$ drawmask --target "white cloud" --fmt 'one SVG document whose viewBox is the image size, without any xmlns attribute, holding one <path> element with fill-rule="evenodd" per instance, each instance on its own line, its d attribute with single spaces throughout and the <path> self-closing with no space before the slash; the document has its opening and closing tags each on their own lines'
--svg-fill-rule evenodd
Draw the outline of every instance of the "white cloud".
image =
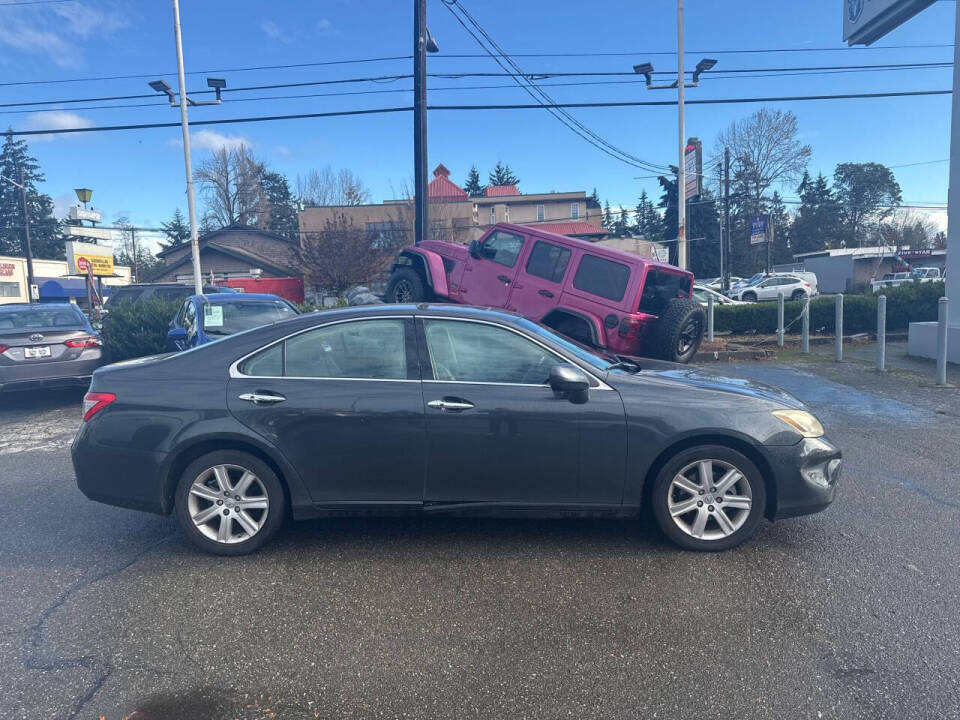
<svg viewBox="0 0 960 720">
<path fill-rule="evenodd" d="M 261 30 L 272 40 L 287 44 L 291 42 L 291 39 L 274 21 L 267 19 L 261 21 L 260 26 Z"/>
<path fill-rule="evenodd" d="M 340 31 L 335 28 L 330 20 L 322 17 L 317 23 L 317 31 L 320 36 L 330 36 L 339 35 Z"/>
<path fill-rule="evenodd" d="M 0 44 L 23 53 L 46 56 L 48 60 L 61 67 L 71 67 L 81 62 L 83 42 L 89 40 L 100 42 L 128 25 L 125 12 L 106 7 L 77 2 L 36 7 L 9 7 L 4 12 L 3 22 L 0 26 Z"/>
<path fill-rule="evenodd" d="M 197 130 L 190 133 L 192 150 L 203 149 L 214 151 L 224 148 L 228 150 L 233 150 L 243 146 L 250 148 L 254 145 L 247 137 L 239 135 L 229 135 L 210 130 Z M 165 143 L 170 146 L 182 147 L 182 138 L 171 138 Z"/>
<path fill-rule="evenodd" d="M 60 110 L 53 110 L 34 113 L 27 116 L 25 120 L 25 127 L 29 130 L 61 130 L 93 127 L 93 123 L 89 119 L 72 112 Z M 32 142 L 52 141 L 56 139 L 72 137 L 72 133 L 64 134 L 43 134 L 30 136 Z"/>
<path fill-rule="evenodd" d="M 282 156 L 289 156 L 291 151 L 289 147 L 285 145 L 277 145 L 275 149 L 278 154 Z"/>
</svg>

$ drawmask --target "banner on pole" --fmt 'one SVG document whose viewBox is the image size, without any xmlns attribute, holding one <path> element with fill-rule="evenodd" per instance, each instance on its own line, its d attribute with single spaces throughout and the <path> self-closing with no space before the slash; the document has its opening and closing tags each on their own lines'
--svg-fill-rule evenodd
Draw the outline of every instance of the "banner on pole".
<svg viewBox="0 0 960 720">
<path fill-rule="evenodd" d="M 687 142 L 684 155 L 685 185 L 685 198 L 689 200 L 700 196 L 701 192 L 702 164 L 702 146 L 700 142 L 697 138 L 690 138 Z"/>
<path fill-rule="evenodd" d="M 750 245 L 761 244 L 767 241 L 767 226 L 768 228 L 767 215 L 754 217 L 751 222 L 751 226 Z"/>
</svg>

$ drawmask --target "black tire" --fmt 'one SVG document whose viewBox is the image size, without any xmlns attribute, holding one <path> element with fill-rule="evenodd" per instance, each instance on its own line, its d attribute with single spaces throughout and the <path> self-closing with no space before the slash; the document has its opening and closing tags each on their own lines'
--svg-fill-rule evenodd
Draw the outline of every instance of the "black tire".
<svg viewBox="0 0 960 720">
<path fill-rule="evenodd" d="M 185 469 L 178 483 L 175 493 L 175 515 L 187 539 L 197 547 L 212 554 L 235 556 L 251 553 L 263 546 L 280 530 L 286 518 L 286 496 L 281 482 L 268 465 L 254 455 L 238 450 L 222 450 L 205 454 L 194 461 Z M 238 477 L 245 470 L 254 474 L 257 485 L 250 490 L 258 496 L 263 495 L 268 502 L 261 514 L 259 509 L 246 510 L 246 516 L 261 524 L 256 532 L 246 539 L 222 542 L 203 533 L 192 520 L 189 506 L 192 486 L 196 480 L 211 472 L 213 467 L 230 466 L 236 469 L 230 471 L 230 477 Z M 230 519 L 229 526 L 234 537 L 245 533 L 238 520 Z M 206 510 L 214 506 L 214 502 L 200 496 L 194 503 L 204 503 L 200 510 Z M 223 507 L 224 515 L 220 516 L 217 510 L 218 529 L 231 507 Z M 233 503 L 232 499 L 227 495 L 223 504 Z M 205 527 L 213 531 L 210 523 L 204 523 Z M 211 479 L 211 490 L 217 485 Z M 237 512 L 235 505 L 232 512 Z"/>
<path fill-rule="evenodd" d="M 393 271 L 388 281 L 385 294 L 385 301 L 389 303 L 418 303 L 427 301 L 431 299 L 431 294 L 423 278 L 415 269 L 403 267 Z"/>
<path fill-rule="evenodd" d="M 692 359 L 700 345 L 706 320 L 706 314 L 702 306 L 694 300 L 686 299 L 674 299 L 669 301 L 665 310 L 659 317 L 651 337 L 652 343 L 651 351 L 654 356 L 673 362 L 686 363 Z"/>
<path fill-rule="evenodd" d="M 807 294 L 802 290 L 795 290 L 791 297 L 791 301 L 799 301 L 803 299 Z"/>
<path fill-rule="evenodd" d="M 745 302 L 757 302 L 758 298 L 756 292 L 746 292 L 741 296 L 741 300 Z"/>
<path fill-rule="evenodd" d="M 661 529 L 668 538 L 683 549 L 697 551 L 721 551 L 735 547 L 752 536 L 763 517 L 766 504 L 766 489 L 762 475 L 754 464 L 744 455 L 728 447 L 717 445 L 703 445 L 683 450 L 665 464 L 655 480 L 649 496 L 654 515 Z M 680 472 L 694 464 L 706 459 L 713 460 L 713 480 L 718 481 L 728 469 L 726 465 L 736 468 L 742 476 L 729 491 L 722 495 L 711 495 L 708 488 L 701 498 L 671 485 Z M 749 494 L 751 505 L 749 509 L 738 507 L 728 511 L 723 508 L 722 499 L 730 497 L 732 493 L 740 501 Z M 671 513 L 670 501 L 676 502 L 675 508 L 682 508 L 682 503 L 691 499 L 701 503 L 675 519 Z M 694 537 L 689 531 L 696 531 L 696 518 L 701 515 L 707 518 L 701 537 Z M 716 515 L 721 512 L 734 531 L 725 535 Z M 695 465 L 688 472 L 699 478 L 699 466 Z"/>
</svg>

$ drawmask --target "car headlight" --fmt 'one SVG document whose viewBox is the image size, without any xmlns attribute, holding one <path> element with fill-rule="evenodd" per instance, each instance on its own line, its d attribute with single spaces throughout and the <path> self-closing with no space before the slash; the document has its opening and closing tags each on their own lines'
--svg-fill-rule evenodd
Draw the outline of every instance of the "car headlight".
<svg viewBox="0 0 960 720">
<path fill-rule="evenodd" d="M 813 415 L 808 412 L 800 410 L 779 410 L 773 411 L 773 415 L 793 428 L 797 431 L 805 438 L 816 438 L 824 435 L 824 431 L 822 425 Z"/>
</svg>

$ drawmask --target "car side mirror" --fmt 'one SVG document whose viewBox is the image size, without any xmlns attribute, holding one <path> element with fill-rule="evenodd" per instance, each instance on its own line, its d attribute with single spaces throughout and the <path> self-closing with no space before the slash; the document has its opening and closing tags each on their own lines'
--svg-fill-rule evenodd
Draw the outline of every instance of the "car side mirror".
<svg viewBox="0 0 960 720">
<path fill-rule="evenodd" d="M 549 385 L 555 392 L 563 395 L 572 402 L 579 404 L 586 402 L 589 396 L 590 383 L 586 374 L 574 365 L 565 363 L 552 366 L 549 375 Z"/>
<path fill-rule="evenodd" d="M 472 240 L 469 244 L 468 249 L 469 255 L 475 259 L 479 259 L 481 257 L 480 246 L 480 242 L 476 240 Z"/>
<path fill-rule="evenodd" d="M 187 336 L 187 330 L 184 328 L 172 328 L 168 333 L 168 338 L 173 341 L 182 340 L 186 340 Z"/>
</svg>

